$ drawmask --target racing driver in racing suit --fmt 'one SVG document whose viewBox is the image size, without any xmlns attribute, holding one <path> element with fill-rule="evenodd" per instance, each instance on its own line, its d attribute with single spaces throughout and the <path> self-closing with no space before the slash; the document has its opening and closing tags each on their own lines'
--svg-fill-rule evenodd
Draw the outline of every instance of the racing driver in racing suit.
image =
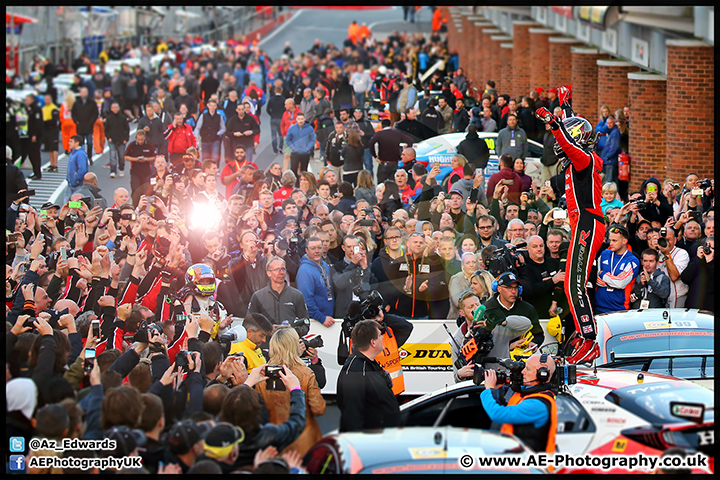
<svg viewBox="0 0 720 480">
<path fill-rule="evenodd" d="M 566 271 L 565 291 L 577 331 L 568 338 L 565 350 L 568 354 L 567 361 L 573 363 L 591 361 L 599 356 L 599 348 L 596 342 L 597 327 L 586 289 L 586 283 L 595 258 L 605 236 L 605 225 L 601 207 L 602 180 L 600 176 L 604 161 L 593 151 L 595 136 L 592 126 L 586 119 L 575 116 L 568 102 L 569 92 L 565 86 L 560 88 L 560 101 L 565 119 L 561 120 L 544 107 L 536 109 L 536 115 L 540 120 L 549 125 L 556 140 L 554 148 L 556 154 L 563 163 L 565 182 L 565 191 L 572 235 L 571 248 L 568 252 Z"/>
</svg>

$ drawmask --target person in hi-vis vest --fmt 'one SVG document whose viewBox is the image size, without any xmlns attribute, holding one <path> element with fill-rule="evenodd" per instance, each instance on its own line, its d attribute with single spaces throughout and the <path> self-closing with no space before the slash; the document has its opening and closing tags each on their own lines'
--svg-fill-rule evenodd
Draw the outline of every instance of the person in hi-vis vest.
<svg viewBox="0 0 720 480">
<path fill-rule="evenodd" d="M 405 387 L 399 349 L 408 339 L 413 329 L 413 325 L 405 319 L 396 315 L 385 313 L 381 307 L 379 313 L 373 320 L 377 321 L 380 325 L 381 332 L 383 339 L 383 349 L 374 359 L 385 370 L 389 373 L 393 383 L 392 390 L 396 396 L 404 392 Z M 352 342 L 350 340 L 350 353 L 353 353 Z"/>
<path fill-rule="evenodd" d="M 492 370 L 485 370 L 485 389 L 480 396 L 483 407 L 491 420 L 502 425 L 500 431 L 515 435 L 537 452 L 555 453 L 556 447 L 556 437 L 558 417 L 555 392 L 551 389 L 550 381 L 555 371 L 555 363 L 552 357 L 547 354 L 534 354 L 528 359 L 522 372 L 523 380 L 522 386 L 508 398 L 510 391 L 503 388 L 504 400 L 499 399 L 500 388 L 505 386 L 497 383 L 496 371 Z"/>
</svg>

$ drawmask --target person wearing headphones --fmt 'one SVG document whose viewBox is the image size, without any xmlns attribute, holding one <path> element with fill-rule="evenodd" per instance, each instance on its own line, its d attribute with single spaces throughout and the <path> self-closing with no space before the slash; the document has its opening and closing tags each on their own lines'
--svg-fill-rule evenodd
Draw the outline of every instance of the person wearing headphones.
<svg viewBox="0 0 720 480">
<path fill-rule="evenodd" d="M 556 449 L 556 436 L 558 417 L 555 395 L 549 383 L 555 371 L 555 363 L 553 358 L 547 354 L 534 354 L 528 359 L 522 372 L 523 382 L 519 390 L 514 392 L 507 401 L 502 395 L 507 395 L 507 386 L 498 384 L 495 370 L 485 370 L 485 389 L 480 396 L 483 407 L 491 420 L 502 425 L 500 431 L 504 433 L 514 434 L 536 452 L 554 453 Z"/>
</svg>

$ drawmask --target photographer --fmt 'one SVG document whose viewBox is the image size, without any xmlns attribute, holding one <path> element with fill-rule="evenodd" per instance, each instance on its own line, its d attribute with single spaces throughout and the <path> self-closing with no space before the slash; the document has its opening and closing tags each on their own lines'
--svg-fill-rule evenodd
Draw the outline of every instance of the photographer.
<svg viewBox="0 0 720 480">
<path fill-rule="evenodd" d="M 681 280 L 689 285 L 689 289 L 685 306 L 688 308 L 695 308 L 708 310 L 714 313 L 714 236 L 710 236 L 698 242 L 699 245 L 688 266 L 681 274 Z"/>
<path fill-rule="evenodd" d="M 645 203 L 644 208 L 638 209 L 639 212 L 643 217 L 651 222 L 656 221 L 664 225 L 668 218 L 673 215 L 673 210 L 667 199 L 661 191 L 661 184 L 654 176 L 642 182 L 641 189 L 645 196 L 644 201 Z"/>
<path fill-rule="evenodd" d="M 384 339 L 379 324 L 372 320 L 361 320 L 352 329 L 352 340 L 355 350 L 346 360 L 338 376 L 337 393 L 337 403 L 340 410 L 340 423 L 339 430 L 342 432 L 394 427 L 400 424 L 400 414 L 398 402 L 393 391 L 393 380 L 390 375 L 374 358 L 384 351 Z"/>
<path fill-rule="evenodd" d="M 348 311 L 348 306 L 355 296 L 357 289 L 369 291 L 371 283 L 376 283 L 370 271 L 365 245 L 360 242 L 358 237 L 354 235 L 346 235 L 342 242 L 342 248 L 345 254 L 344 258 L 335 264 L 332 279 L 334 290 L 336 295 L 335 302 L 335 317 L 340 318 Z"/>
<path fill-rule="evenodd" d="M 659 255 L 657 251 L 649 248 L 641 253 L 642 269 L 634 284 L 630 298 L 631 306 L 632 309 L 664 308 L 667 303 L 667 299 L 670 293 L 670 278 L 661 271 L 657 269 Z"/>
<path fill-rule="evenodd" d="M 304 296 L 300 291 L 286 284 L 287 269 L 285 260 L 279 257 L 271 257 L 266 264 L 266 272 L 270 281 L 269 285 L 253 293 L 248 308 L 248 313 L 261 313 L 274 325 L 278 325 L 285 321 L 291 321 L 297 318 L 307 318 L 308 314 Z"/>
<path fill-rule="evenodd" d="M 500 432 L 514 434 L 535 451 L 552 454 L 556 448 L 555 442 L 558 422 L 555 394 L 547 384 L 555 373 L 555 361 L 546 354 L 535 354 L 528 359 L 522 372 L 523 381 L 519 391 L 515 391 L 506 403 L 502 396 L 508 390 L 498 391 L 503 385 L 498 385 L 496 372 L 492 370 L 485 370 L 485 389 L 480 396 L 484 410 L 493 422 L 502 424 Z"/>
<path fill-rule="evenodd" d="M 228 268 L 231 273 L 232 280 L 239 294 L 239 300 L 236 304 L 239 310 L 235 313 L 241 317 L 245 315 L 253 294 L 268 285 L 269 281 L 266 271 L 266 259 L 262 254 L 260 250 L 262 243 L 254 232 L 250 231 L 245 231 L 239 237 L 240 244 L 242 249 L 242 255 L 230 261 Z"/>
<path fill-rule="evenodd" d="M 674 229 L 664 227 L 660 229 L 660 235 L 657 239 L 657 247 L 661 255 L 658 268 L 669 277 L 672 283 L 668 303 L 668 308 L 680 308 L 684 307 L 688 291 L 688 286 L 680 277 L 689 264 L 690 258 L 688 252 L 676 246 L 676 233 Z"/>
<path fill-rule="evenodd" d="M 523 267 L 519 269 L 518 275 L 523 286 L 525 300 L 536 308 L 538 314 L 544 318 L 549 318 L 554 315 L 551 311 L 553 302 L 567 304 L 562 288 L 565 277 L 565 271 L 560 269 L 560 262 L 545 255 L 545 245 L 541 236 L 533 235 L 528 240 L 528 257 Z"/>
</svg>

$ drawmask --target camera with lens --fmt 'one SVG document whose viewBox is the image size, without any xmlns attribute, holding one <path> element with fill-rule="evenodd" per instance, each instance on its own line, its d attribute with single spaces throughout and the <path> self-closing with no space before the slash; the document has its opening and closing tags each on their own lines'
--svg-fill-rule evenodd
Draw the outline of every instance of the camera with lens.
<svg viewBox="0 0 720 480">
<path fill-rule="evenodd" d="M 177 183 L 182 181 L 182 175 L 179 173 L 173 173 L 171 176 L 174 184 L 178 184 Z"/>
<path fill-rule="evenodd" d="M 662 248 L 666 248 L 668 246 L 667 233 L 667 228 L 663 226 L 660 230 L 660 236 L 657 241 L 658 245 Z"/>
<path fill-rule="evenodd" d="M 636 204 L 638 209 L 641 210 L 642 210 L 648 207 L 648 203 L 643 200 L 636 200 L 634 203 Z"/>
<path fill-rule="evenodd" d="M 190 352 L 186 350 L 180 350 L 175 357 L 175 361 L 176 369 L 185 373 L 190 372 L 189 361 Z"/>
<path fill-rule="evenodd" d="M 309 333 L 310 327 L 310 320 L 307 318 L 297 318 L 291 322 L 286 321 L 282 322 L 282 325 L 286 325 L 292 327 L 297 333 L 306 348 L 319 348 L 325 346 L 321 335 Z"/>
<path fill-rule="evenodd" d="M 237 339 L 236 333 L 232 331 L 221 334 L 218 338 L 218 342 L 222 348 L 223 352 L 223 356 L 224 358 L 228 356 L 232 345 Z"/>
<path fill-rule="evenodd" d="M 487 270 L 495 277 L 505 272 L 512 272 L 517 274 L 517 268 L 524 266 L 524 260 L 520 256 L 521 253 L 526 252 L 526 250 L 518 249 L 517 246 L 509 246 L 505 246 L 497 249 L 493 253 L 486 261 Z"/>
<path fill-rule="evenodd" d="M 526 192 L 527 196 L 528 202 L 534 202 L 536 199 L 536 194 L 533 192 Z"/>
<path fill-rule="evenodd" d="M 369 291 L 364 290 L 362 285 L 356 285 L 353 290 L 353 293 L 360 298 L 360 302 L 352 302 L 343 323 L 343 327 L 349 323 L 350 331 L 358 321 L 365 319 L 375 319 L 380 313 L 384 301 L 382 296 L 377 290 Z"/>
<path fill-rule="evenodd" d="M 523 377 L 522 372 L 525 367 L 525 363 L 521 361 L 515 361 L 508 359 L 498 359 L 498 362 L 503 369 L 499 369 L 495 370 L 496 373 L 497 383 L 501 385 L 509 384 L 514 391 L 519 391 L 523 383 Z M 484 381 L 485 371 L 486 369 L 481 365 L 476 365 L 473 375 L 473 383 L 476 385 L 480 385 Z"/>
<path fill-rule="evenodd" d="M 704 190 L 710 188 L 712 188 L 712 181 L 706 178 L 697 182 L 697 188 L 699 188 Z"/>
<path fill-rule="evenodd" d="M 710 255 L 712 252 L 712 248 L 708 245 L 703 245 L 702 249 L 704 254 L 706 255 Z"/>
<path fill-rule="evenodd" d="M 146 343 L 150 343 L 149 340 L 153 333 L 155 334 L 162 335 L 163 331 L 161 326 L 157 324 L 149 324 L 144 320 L 139 327 L 133 338 L 134 342 Z"/>
<path fill-rule="evenodd" d="M 269 365 L 265 367 L 265 374 L 268 378 L 266 382 L 266 389 L 276 391 L 285 391 L 286 388 L 280 377 L 280 372 L 284 370 L 282 366 L 271 366 Z"/>
</svg>

